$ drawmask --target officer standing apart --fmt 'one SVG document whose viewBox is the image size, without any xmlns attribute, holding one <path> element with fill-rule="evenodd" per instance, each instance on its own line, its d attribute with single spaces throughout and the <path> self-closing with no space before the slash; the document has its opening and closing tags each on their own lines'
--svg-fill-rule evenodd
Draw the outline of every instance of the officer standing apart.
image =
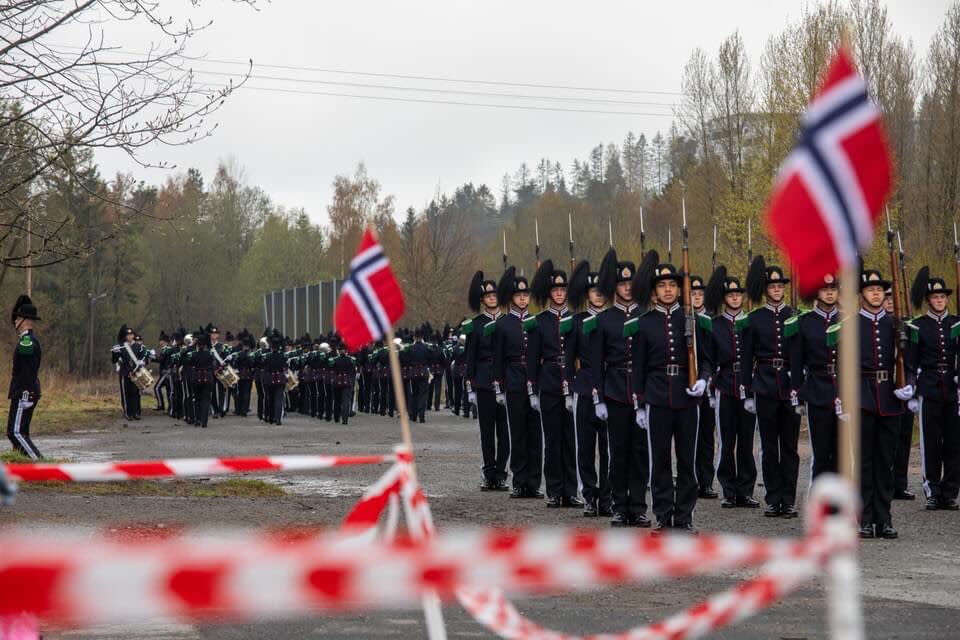
<svg viewBox="0 0 960 640">
<path fill-rule="evenodd" d="M 957 494 L 960 489 L 960 419 L 957 402 L 957 335 L 960 330 L 960 318 L 948 312 L 948 297 L 952 292 L 941 277 L 930 277 L 928 267 L 924 266 L 919 271 L 910 290 L 914 309 L 920 309 L 923 303 L 927 303 L 927 312 L 909 323 L 910 341 L 907 347 L 907 364 L 910 371 L 919 371 L 917 382 L 917 397 L 907 401 L 910 411 L 919 415 L 921 446 L 921 470 L 927 510 L 958 510 Z"/>
<path fill-rule="evenodd" d="M 891 505 L 894 491 L 893 465 L 901 416 L 904 411 L 904 403 L 914 395 L 912 370 L 904 371 L 906 382 L 903 388 L 895 388 L 895 364 L 897 349 L 897 337 L 893 319 L 884 309 L 884 293 L 891 283 L 883 279 L 879 271 L 868 269 L 861 273 L 861 307 L 857 316 L 860 325 L 861 407 L 861 519 L 860 538 L 898 538 L 898 532 L 892 525 Z"/>
<path fill-rule="evenodd" d="M 531 289 L 538 306 L 547 308 L 536 316 L 536 328 L 530 332 L 528 361 L 528 394 L 531 408 L 539 413 L 544 442 L 544 473 L 548 508 L 567 507 L 583 507 L 578 495 L 576 450 L 577 446 L 572 416 L 573 398 L 565 373 L 566 354 L 574 319 L 567 308 L 567 278 L 565 272 L 554 269 L 552 261 L 548 259 L 541 264 L 534 277 Z"/>
<path fill-rule="evenodd" d="M 42 352 L 39 340 L 33 331 L 34 323 L 40 320 L 35 306 L 29 296 L 21 295 L 17 300 L 12 311 L 12 324 L 17 336 L 17 343 L 14 350 L 11 380 L 8 395 L 10 402 L 7 429 L 7 435 L 15 450 L 33 460 L 40 460 L 42 456 L 30 437 L 30 427 L 34 411 L 41 395 L 39 376 Z"/>
<path fill-rule="evenodd" d="M 757 256 L 751 265 L 747 278 L 747 293 L 755 303 L 765 298 L 765 305 L 751 313 L 744 331 L 745 344 L 743 360 L 746 368 L 746 399 L 744 406 L 751 413 L 756 415 L 761 439 L 761 466 L 766 493 L 765 498 L 767 505 L 763 515 L 770 517 L 782 516 L 792 518 L 798 514 L 795 507 L 799 462 L 798 446 L 800 418 L 791 402 L 790 386 L 789 338 L 786 334 L 788 320 L 796 329 L 792 309 L 784 303 L 785 285 L 791 281 L 778 266 L 766 266 L 763 256 Z"/>
<path fill-rule="evenodd" d="M 706 389 L 711 369 L 709 355 L 697 344 L 698 378 L 689 388 L 688 340 L 704 341 L 698 338 L 699 328 L 693 327 L 694 334 L 688 337 L 686 317 L 678 301 L 682 284 L 682 276 L 672 264 L 660 263 L 658 253 L 650 250 L 633 280 L 633 288 L 638 299 L 647 300 L 653 293 L 654 307 L 640 318 L 633 349 L 636 413 L 636 423 L 647 435 L 650 460 L 650 484 L 658 532 L 673 527 L 695 534 L 693 514 L 697 499 L 698 488 L 695 467 L 698 421 L 697 406 Z M 671 445 L 676 459 L 676 484 L 671 457 Z"/>
<path fill-rule="evenodd" d="M 502 316 L 498 303 L 497 284 L 492 280 L 485 280 L 483 271 L 477 271 L 473 277 L 468 292 L 468 305 L 477 315 L 463 324 L 462 329 L 466 335 L 465 376 L 464 382 L 467 400 L 463 408 L 465 415 L 469 415 L 471 405 L 475 406 L 479 419 L 481 451 L 483 460 L 480 491 L 508 491 L 506 466 L 510 457 L 510 435 L 505 408 L 496 401 L 494 389 L 493 363 L 497 322 Z"/>
<path fill-rule="evenodd" d="M 633 263 L 618 261 L 616 251 L 611 248 L 604 257 L 598 273 L 598 290 L 614 303 L 599 315 L 590 342 L 590 377 L 592 381 L 591 398 L 596 418 L 607 423 L 609 446 L 609 472 L 613 513 L 611 527 L 650 527 L 647 511 L 646 493 L 650 474 L 647 439 L 638 429 L 634 421 L 635 383 L 633 376 L 633 344 L 636 338 L 641 310 L 634 297 L 633 280 L 636 270 Z"/>
</svg>

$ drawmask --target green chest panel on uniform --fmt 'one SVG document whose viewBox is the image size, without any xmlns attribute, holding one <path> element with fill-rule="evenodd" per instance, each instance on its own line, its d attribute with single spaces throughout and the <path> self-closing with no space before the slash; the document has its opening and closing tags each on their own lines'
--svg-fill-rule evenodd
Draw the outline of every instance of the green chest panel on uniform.
<svg viewBox="0 0 960 640">
<path fill-rule="evenodd" d="M 704 331 L 712 332 L 712 320 L 709 315 L 701 314 L 697 314 L 697 323 L 699 328 Z"/>
<path fill-rule="evenodd" d="M 496 330 L 496 321 L 491 321 L 486 324 L 483 329 L 483 336 L 488 337 L 494 334 Z"/>
<path fill-rule="evenodd" d="M 559 324 L 559 332 L 562 336 L 570 332 L 573 326 L 573 316 L 567 316 L 560 319 Z"/>
<path fill-rule="evenodd" d="M 597 327 L 597 315 L 592 315 L 592 316 L 584 320 L 582 324 L 582 332 L 584 335 L 588 335 L 594 331 Z"/>
<path fill-rule="evenodd" d="M 633 318 L 626 321 L 623 326 L 623 337 L 630 337 L 634 335 L 638 332 L 639 328 L 639 318 Z"/>
<path fill-rule="evenodd" d="M 826 347 L 833 347 L 837 345 L 839 341 L 842 322 L 838 322 L 826 328 Z"/>
<path fill-rule="evenodd" d="M 537 320 L 535 316 L 531 316 L 533 317 L 528 317 L 522 321 L 522 327 L 525 332 L 529 332 L 536 328 L 537 324 Z"/>
</svg>

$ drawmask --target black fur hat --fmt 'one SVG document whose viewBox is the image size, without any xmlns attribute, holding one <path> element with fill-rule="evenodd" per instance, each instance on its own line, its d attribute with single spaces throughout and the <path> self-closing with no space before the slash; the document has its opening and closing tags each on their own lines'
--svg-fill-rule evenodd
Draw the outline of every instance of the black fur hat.
<svg viewBox="0 0 960 640">
<path fill-rule="evenodd" d="M 135 334 L 135 331 L 131 328 L 130 328 L 124 323 L 118 331 L 118 336 L 117 341 L 121 344 L 125 342 L 128 335 Z"/>
<path fill-rule="evenodd" d="M 21 293 L 16 300 L 11 313 L 11 322 L 15 324 L 17 317 L 35 320 L 40 320 L 35 307 L 30 296 Z"/>
<path fill-rule="evenodd" d="M 549 298 L 551 290 L 554 286 L 566 286 L 567 284 L 565 273 L 555 271 L 553 263 L 551 259 L 547 259 L 541 263 L 534 276 L 530 286 L 532 297 L 538 306 L 543 307 L 547 302 Z M 555 275 L 560 275 L 563 283 L 554 285 L 554 281 Z"/>
<path fill-rule="evenodd" d="M 763 255 L 756 255 L 749 268 L 746 280 L 746 284 L 747 294 L 750 300 L 757 304 L 760 301 L 766 288 L 767 281 L 766 272 L 766 263 Z"/>
<path fill-rule="evenodd" d="M 641 305 L 644 310 L 650 299 L 653 288 L 657 267 L 660 263 L 660 258 L 657 250 L 650 250 L 645 255 L 633 279 L 632 291 L 634 301 Z"/>
<path fill-rule="evenodd" d="M 525 277 L 516 275 L 516 267 L 510 266 L 505 271 L 497 286 L 497 290 L 498 302 L 503 306 L 509 305 L 515 293 L 526 292 L 530 291 L 529 285 Z"/>
<path fill-rule="evenodd" d="M 468 290 L 468 307 L 475 313 L 479 313 L 483 293 L 482 292 L 482 288 L 484 273 L 478 270 L 472 278 Z"/>
<path fill-rule="evenodd" d="M 953 294 L 953 290 L 948 288 L 944 280 L 938 277 L 931 277 L 929 267 L 923 266 L 918 272 L 915 278 L 910 291 L 911 301 L 915 309 L 919 309 L 928 296 L 935 293 L 941 293 L 947 295 Z"/>
<path fill-rule="evenodd" d="M 598 273 L 598 286 L 601 292 L 609 298 L 614 294 L 617 282 L 617 266 L 618 262 L 615 248 L 610 248 L 605 255 L 601 263 Z"/>
<path fill-rule="evenodd" d="M 590 276 L 594 275 L 594 284 L 596 281 L 596 274 L 591 274 L 589 262 L 585 260 L 581 260 L 575 267 L 571 275 L 568 287 L 568 303 L 571 309 L 580 309 L 586 299 L 587 292 L 590 287 Z"/>
<path fill-rule="evenodd" d="M 725 265 L 719 265 L 714 271 L 706 287 L 704 297 L 704 302 L 706 309 L 713 314 L 717 314 L 722 303 L 725 295 L 725 282 L 727 278 L 727 271 Z"/>
</svg>

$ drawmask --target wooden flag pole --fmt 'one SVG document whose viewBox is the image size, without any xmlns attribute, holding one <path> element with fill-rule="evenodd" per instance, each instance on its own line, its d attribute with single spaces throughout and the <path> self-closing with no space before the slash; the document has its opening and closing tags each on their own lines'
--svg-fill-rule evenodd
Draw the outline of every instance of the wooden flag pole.
<svg viewBox="0 0 960 640">
<path fill-rule="evenodd" d="M 395 335 L 392 327 L 388 327 L 386 333 L 392 381 L 396 406 L 399 413 L 401 428 L 402 442 L 405 448 L 413 452 L 412 437 L 407 406 L 404 391 L 398 352 L 395 342 Z M 411 468 L 416 479 L 414 463 L 412 463 Z"/>
<path fill-rule="evenodd" d="M 859 358 L 859 318 L 860 302 L 859 286 L 860 274 L 855 263 L 843 267 L 840 278 L 840 306 L 843 317 L 840 332 L 840 395 L 843 411 L 847 417 L 846 421 L 838 420 L 838 433 L 839 469 L 843 477 L 848 480 L 855 489 L 859 487 L 860 409 L 860 380 L 861 374 Z"/>
</svg>

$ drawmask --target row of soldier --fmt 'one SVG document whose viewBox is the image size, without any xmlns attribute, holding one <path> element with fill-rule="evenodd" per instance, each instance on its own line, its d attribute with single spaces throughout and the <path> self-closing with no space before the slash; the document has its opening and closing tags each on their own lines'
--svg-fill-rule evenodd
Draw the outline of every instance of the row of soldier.
<svg viewBox="0 0 960 640">
<path fill-rule="evenodd" d="M 766 517 L 797 517 L 800 424 L 806 414 L 810 437 L 812 477 L 838 468 L 837 423 L 849 418 L 839 399 L 837 342 L 840 319 L 837 278 L 828 274 L 806 312 L 792 309 L 783 299 L 790 280 L 781 267 L 767 266 L 761 255 L 752 262 L 745 284 L 719 266 L 708 281 L 689 276 L 691 310 L 686 316 L 680 304 L 684 277 L 674 265 L 661 263 L 656 252 L 647 252 L 639 266 L 618 259 L 612 248 L 595 273 L 585 261 L 577 265 L 569 278 L 549 260 L 541 264 L 530 283 L 511 266 L 496 283 L 478 272 L 469 286 L 468 303 L 476 315 L 462 325 L 467 337 L 465 390 L 478 411 L 483 461 L 481 491 L 510 491 L 511 498 L 542 498 L 541 481 L 545 480 L 547 507 L 583 507 L 585 516 L 610 516 L 612 526 L 652 526 L 646 510 L 649 488 L 656 529 L 676 528 L 693 532 L 696 500 L 720 497 L 723 508 L 757 508 L 754 433 L 759 432 Z M 927 510 L 956 510 L 960 475 L 960 421 L 957 402 L 956 353 L 960 322 L 946 310 L 950 289 L 924 267 L 911 288 L 916 309 L 926 302 L 929 311 L 906 324 L 911 340 L 901 343 L 889 306 L 891 284 L 877 270 L 861 270 L 860 309 L 846 314 L 860 323 L 861 388 L 860 393 L 862 537 L 897 538 L 890 509 L 893 497 L 913 499 L 905 485 L 914 411 L 920 415 L 922 474 Z M 696 353 L 697 378 L 689 377 L 688 349 Z M 899 353 L 905 361 L 903 380 L 898 382 L 894 369 Z M 543 310 L 534 316 L 529 309 L 531 298 Z M 759 306 L 747 314 L 745 301 Z M 713 490 L 716 477 L 722 496 Z"/>
</svg>

